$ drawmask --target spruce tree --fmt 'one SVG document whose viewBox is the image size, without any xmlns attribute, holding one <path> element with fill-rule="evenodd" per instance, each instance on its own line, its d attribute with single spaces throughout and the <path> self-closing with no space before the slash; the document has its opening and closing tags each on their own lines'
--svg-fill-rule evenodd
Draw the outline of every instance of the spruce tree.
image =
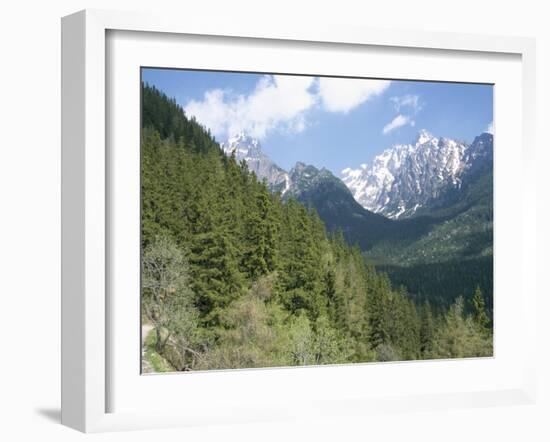
<svg viewBox="0 0 550 442">
<path fill-rule="evenodd" d="M 482 294 L 481 290 L 478 285 L 475 290 L 474 295 L 472 301 L 474 313 L 474 320 L 477 325 L 483 329 L 486 329 L 490 323 L 489 318 L 486 312 L 484 298 Z"/>
<path fill-rule="evenodd" d="M 420 330 L 420 351 L 422 356 L 428 356 L 432 349 L 435 332 L 435 328 L 432 310 L 427 300 L 421 307 L 420 312 L 420 319 L 421 323 Z"/>
<path fill-rule="evenodd" d="M 266 185 L 255 186 L 252 196 L 252 204 L 248 207 L 245 226 L 245 232 L 246 250 L 243 257 L 243 266 L 249 277 L 254 280 L 267 273 L 275 270 L 277 262 L 276 226 L 276 222 L 273 217 L 271 206 L 271 200 Z"/>
</svg>

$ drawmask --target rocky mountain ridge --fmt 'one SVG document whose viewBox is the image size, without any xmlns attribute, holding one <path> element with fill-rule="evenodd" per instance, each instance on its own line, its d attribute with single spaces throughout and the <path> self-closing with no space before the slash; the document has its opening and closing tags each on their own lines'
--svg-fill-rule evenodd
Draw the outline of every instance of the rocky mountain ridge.
<svg viewBox="0 0 550 442">
<path fill-rule="evenodd" d="M 347 168 L 342 171 L 342 179 L 359 203 L 368 210 L 395 219 L 411 217 L 421 208 L 426 208 L 442 194 L 451 188 L 457 189 L 461 187 L 464 176 L 484 163 L 492 159 L 493 137 L 490 133 L 480 134 L 471 145 L 464 142 L 442 137 L 436 137 L 425 130 L 421 130 L 413 144 L 396 144 L 375 157 L 371 164 L 363 164 L 357 169 Z"/>
</svg>

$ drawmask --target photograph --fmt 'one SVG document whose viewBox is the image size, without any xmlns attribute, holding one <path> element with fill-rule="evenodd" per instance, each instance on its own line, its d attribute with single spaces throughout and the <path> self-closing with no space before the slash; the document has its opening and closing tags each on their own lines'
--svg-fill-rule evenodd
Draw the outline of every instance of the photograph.
<svg viewBox="0 0 550 442">
<path fill-rule="evenodd" d="M 493 357 L 493 116 L 494 84 L 381 78 L 335 77 L 308 73 L 242 72 L 152 67 L 141 67 L 140 189 L 141 209 L 141 374 L 155 373 Z"/>
<path fill-rule="evenodd" d="M 549 107 L 550 91 L 550 28 L 545 1 L 445 3 L 436 0 L 369 2 L 205 0 L 191 2 L 116 0 L 4 1 L 2 11 L 2 168 L 2 352 L 0 442 L 165 442 L 352 442 L 361 440 L 420 442 L 550 442 L 550 293 L 547 273 L 550 261 Z"/>
</svg>

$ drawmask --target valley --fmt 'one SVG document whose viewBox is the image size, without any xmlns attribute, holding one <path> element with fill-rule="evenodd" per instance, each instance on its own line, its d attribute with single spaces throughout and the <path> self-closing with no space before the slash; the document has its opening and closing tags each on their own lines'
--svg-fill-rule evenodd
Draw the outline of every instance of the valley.
<svg viewBox="0 0 550 442">
<path fill-rule="evenodd" d="M 432 136 L 426 131 L 420 131 L 415 141 L 408 145 L 398 145 L 385 151 L 374 159 L 372 165 L 363 164 L 359 169 L 345 168 L 340 179 L 328 170 L 298 162 L 288 173 L 273 163 L 263 151 L 259 142 L 242 133 L 221 146 L 227 155 L 235 154 L 237 161 L 245 161 L 251 170 L 275 192 L 279 192 L 283 199 L 294 198 L 317 211 L 329 231 L 342 233 L 348 242 L 359 247 L 366 260 L 388 273 L 394 285 L 405 285 L 413 297 L 447 306 L 460 295 L 470 298 L 478 285 L 485 294 L 488 305 L 492 305 L 493 226 L 492 181 L 493 136 L 488 133 L 480 134 L 471 144 Z"/>
<path fill-rule="evenodd" d="M 432 179 L 431 199 L 424 197 L 413 212 L 390 217 L 381 209 L 378 214 L 362 206 L 346 184 L 328 169 L 298 162 L 287 171 L 272 161 L 255 139 L 242 132 L 221 145 L 195 118 L 188 118 L 177 102 L 156 88 L 142 84 L 141 176 L 141 263 L 142 373 L 335 364 L 492 356 L 493 352 L 492 315 L 492 189 L 491 168 L 487 161 L 478 161 L 493 143 L 464 148 L 460 174 L 443 186 Z M 405 196 L 391 187 L 386 194 Z M 475 157 L 470 168 L 465 161 Z"/>
</svg>

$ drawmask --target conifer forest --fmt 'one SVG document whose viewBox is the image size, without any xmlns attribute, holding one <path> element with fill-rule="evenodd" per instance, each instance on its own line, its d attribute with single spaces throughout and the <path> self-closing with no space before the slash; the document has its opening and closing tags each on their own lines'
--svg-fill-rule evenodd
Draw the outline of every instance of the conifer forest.
<svg viewBox="0 0 550 442">
<path fill-rule="evenodd" d="M 202 370 L 481 357 L 493 356 L 492 285 L 492 253 L 462 259 L 458 253 L 451 259 L 403 263 L 426 244 L 408 238 L 398 244 L 390 241 L 399 228 L 416 236 L 418 229 L 431 229 L 438 244 L 452 244 L 452 240 L 436 238 L 441 235 L 479 223 L 478 212 L 460 210 L 461 218 L 449 209 L 439 218 L 418 217 L 403 221 L 369 218 L 356 227 L 358 217 L 343 218 L 354 202 L 334 213 L 327 209 L 326 202 L 341 190 L 337 182 L 330 194 L 285 193 L 275 190 L 233 152 L 225 151 L 207 128 L 191 117 L 169 96 L 145 82 L 141 85 L 141 279 L 142 369 L 143 373 Z M 468 198 L 482 198 L 473 178 Z M 463 200 L 449 194 L 447 207 L 455 208 Z M 368 245 L 361 241 L 371 233 L 376 232 Z M 492 237 L 492 205 L 490 230 L 485 230 L 486 237 Z"/>
</svg>

